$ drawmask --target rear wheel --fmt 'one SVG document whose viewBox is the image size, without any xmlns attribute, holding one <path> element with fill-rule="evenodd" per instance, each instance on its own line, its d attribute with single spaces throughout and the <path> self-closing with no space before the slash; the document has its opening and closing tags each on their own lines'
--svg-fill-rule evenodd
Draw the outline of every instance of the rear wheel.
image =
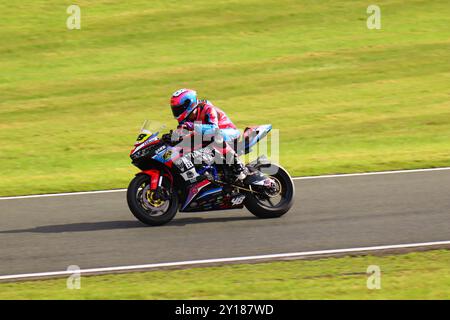
<svg viewBox="0 0 450 320">
<path fill-rule="evenodd" d="M 259 218 L 276 218 L 285 214 L 293 205 L 295 194 L 295 189 L 293 181 L 287 172 L 282 168 L 272 164 L 270 170 L 274 174 L 267 174 L 274 182 L 272 188 L 263 193 L 249 193 L 246 198 L 245 203 L 245 207 L 253 214 Z"/>
<path fill-rule="evenodd" d="M 150 177 L 141 173 L 135 177 L 130 183 L 127 192 L 127 201 L 131 212 L 138 220 L 148 225 L 157 226 L 165 224 L 171 221 L 177 213 L 178 207 L 178 198 L 176 193 L 170 193 L 170 185 L 164 178 L 160 191 L 168 194 L 168 199 L 163 199 L 157 195 L 155 191 L 150 189 Z"/>
</svg>

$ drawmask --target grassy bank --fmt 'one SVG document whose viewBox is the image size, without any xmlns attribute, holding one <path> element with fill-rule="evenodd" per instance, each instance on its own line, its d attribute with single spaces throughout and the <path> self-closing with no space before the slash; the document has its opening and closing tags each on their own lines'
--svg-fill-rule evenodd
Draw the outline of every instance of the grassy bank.
<svg viewBox="0 0 450 320">
<path fill-rule="evenodd" d="M 445 249 L 427 252 L 377 257 L 373 256 L 334 258 L 306 261 L 304 260 L 246 265 L 235 265 L 179 270 L 85 277 L 81 277 L 81 289 L 68 290 L 66 284 L 66 279 L 59 279 L 0 284 L 0 299 L 450 299 L 450 252 Z M 369 290 L 366 285 L 368 276 L 366 272 L 369 265 L 378 265 L 381 271 L 381 288 Z"/>
<path fill-rule="evenodd" d="M 186 2 L 170 1 L 76 1 L 81 8 L 81 30 L 66 30 L 68 1 L 46 1 L 12 1 L 0 3 L 0 38 L 0 195 L 23 194 L 125 187 L 135 171 L 129 163 L 128 152 L 143 119 L 159 120 L 171 127 L 175 125 L 168 107 L 169 94 L 181 87 L 192 87 L 226 111 L 239 127 L 270 122 L 281 131 L 281 163 L 294 175 L 304 175 L 445 166 L 450 166 L 450 69 L 450 6 L 447 0 L 429 1 L 378 1 L 382 11 L 382 30 L 366 29 L 366 2 L 344 1 L 310 1 L 272 0 L 216 1 L 197 0 Z"/>
</svg>

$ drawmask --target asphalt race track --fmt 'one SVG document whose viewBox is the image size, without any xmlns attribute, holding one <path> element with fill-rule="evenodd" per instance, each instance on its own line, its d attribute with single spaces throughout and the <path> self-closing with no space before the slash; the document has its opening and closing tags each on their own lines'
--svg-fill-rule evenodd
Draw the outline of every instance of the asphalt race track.
<svg viewBox="0 0 450 320">
<path fill-rule="evenodd" d="M 450 240 L 450 170 L 431 171 L 354 176 L 328 177 L 295 180 L 296 190 L 296 199 L 293 209 L 280 219 L 259 220 L 246 210 L 235 210 L 205 213 L 178 214 L 170 224 L 162 227 L 146 227 L 136 220 L 128 210 L 124 192 L 104 193 L 0 200 L 0 275 L 56 271 L 66 270 L 69 265 L 79 265 L 82 269 L 202 259 L 223 258 L 254 255 L 399 244 Z"/>
</svg>

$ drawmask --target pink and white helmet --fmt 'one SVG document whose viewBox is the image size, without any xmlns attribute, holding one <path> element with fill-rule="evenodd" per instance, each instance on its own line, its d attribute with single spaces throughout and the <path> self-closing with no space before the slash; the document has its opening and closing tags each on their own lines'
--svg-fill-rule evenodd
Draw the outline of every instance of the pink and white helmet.
<svg viewBox="0 0 450 320">
<path fill-rule="evenodd" d="M 189 89 L 180 89 L 173 93 L 170 102 L 172 111 L 175 119 L 180 123 L 186 120 L 189 115 L 194 111 L 198 104 L 196 91 Z"/>
</svg>

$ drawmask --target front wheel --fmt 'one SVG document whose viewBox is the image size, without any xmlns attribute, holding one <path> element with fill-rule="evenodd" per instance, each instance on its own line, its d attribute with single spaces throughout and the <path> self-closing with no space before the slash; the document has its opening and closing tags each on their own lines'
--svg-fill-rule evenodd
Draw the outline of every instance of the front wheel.
<svg viewBox="0 0 450 320">
<path fill-rule="evenodd" d="M 274 182 L 276 185 L 275 192 L 265 194 L 249 193 L 245 200 L 245 207 L 253 214 L 259 218 L 275 218 L 280 217 L 290 210 L 294 202 L 295 194 L 295 188 L 291 177 L 283 168 L 272 164 L 270 169 L 271 174 L 267 174 Z"/>
<path fill-rule="evenodd" d="M 133 215 L 140 221 L 148 225 L 157 226 L 165 224 L 171 221 L 177 213 L 178 207 L 178 198 L 175 192 L 170 194 L 168 199 L 162 199 L 158 197 L 154 190 L 150 190 L 150 177 L 144 174 L 138 175 L 131 181 L 127 190 L 127 200 L 129 208 Z M 169 185 L 163 181 L 161 188 L 169 193 L 170 189 L 170 185 Z"/>
</svg>

